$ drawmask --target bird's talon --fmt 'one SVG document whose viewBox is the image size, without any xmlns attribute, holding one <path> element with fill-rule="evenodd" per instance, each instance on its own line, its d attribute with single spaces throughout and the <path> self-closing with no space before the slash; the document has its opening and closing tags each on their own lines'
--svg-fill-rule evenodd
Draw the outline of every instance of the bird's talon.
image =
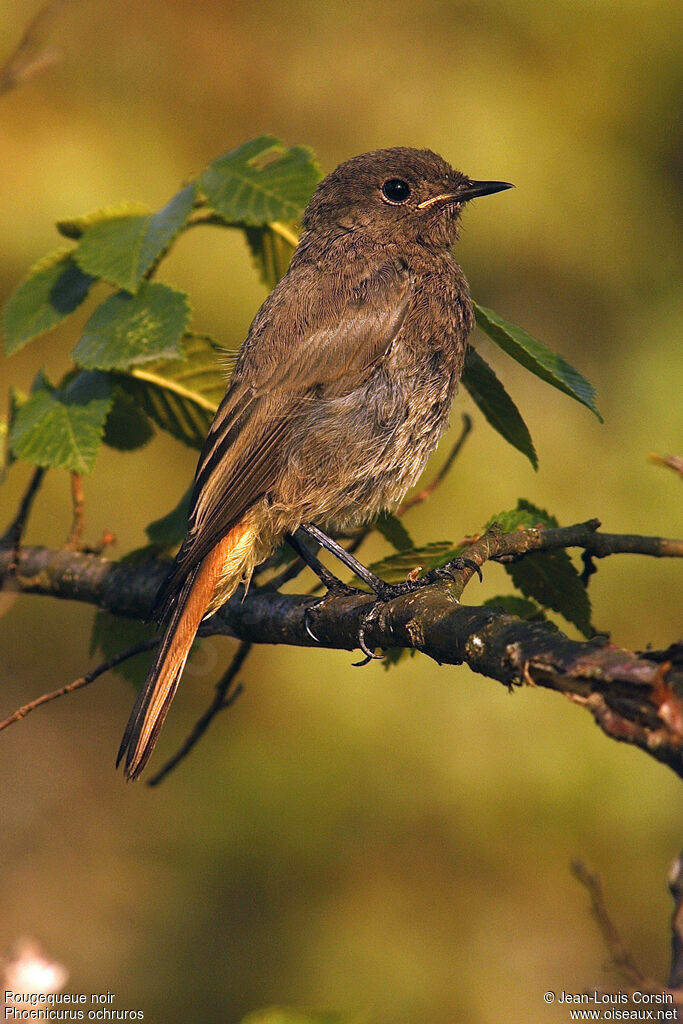
<svg viewBox="0 0 683 1024">
<path fill-rule="evenodd" d="M 318 606 L 318 602 L 315 602 L 314 604 L 306 608 L 304 615 L 304 624 L 306 632 L 315 643 L 320 643 L 319 639 L 313 631 L 311 627 L 311 621 L 310 614 L 313 608 Z"/>
<path fill-rule="evenodd" d="M 365 640 L 365 634 L 367 629 L 370 624 L 377 616 L 385 601 L 380 598 L 363 618 L 360 625 L 358 636 L 358 643 L 360 648 L 365 655 L 366 659 L 375 660 L 383 660 L 384 654 L 378 654 L 368 646 Z M 362 663 L 366 664 L 367 660 Z"/>
<path fill-rule="evenodd" d="M 352 663 L 352 667 L 362 667 L 368 664 L 372 659 L 372 655 L 367 655 L 360 661 Z"/>
<path fill-rule="evenodd" d="M 462 564 L 463 567 L 471 568 L 477 575 L 480 582 L 483 582 L 483 574 L 481 568 L 478 563 L 468 558 L 463 558 L 459 560 Z"/>
</svg>

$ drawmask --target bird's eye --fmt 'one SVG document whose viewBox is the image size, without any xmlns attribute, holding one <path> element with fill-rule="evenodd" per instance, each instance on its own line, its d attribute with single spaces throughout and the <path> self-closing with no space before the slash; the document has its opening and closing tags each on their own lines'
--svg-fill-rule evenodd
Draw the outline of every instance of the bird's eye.
<svg viewBox="0 0 683 1024">
<path fill-rule="evenodd" d="M 384 182 L 381 188 L 381 192 L 384 199 L 388 202 L 394 205 L 399 205 L 405 203 L 410 196 L 410 187 L 403 179 L 393 178 Z"/>
</svg>

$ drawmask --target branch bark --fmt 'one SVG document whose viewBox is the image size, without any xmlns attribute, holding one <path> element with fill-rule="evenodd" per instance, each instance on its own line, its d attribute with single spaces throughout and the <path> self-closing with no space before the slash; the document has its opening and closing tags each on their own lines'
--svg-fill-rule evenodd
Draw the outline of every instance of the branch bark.
<svg viewBox="0 0 683 1024">
<path fill-rule="evenodd" d="M 441 664 L 467 664 L 472 670 L 511 687 L 525 683 L 555 690 L 589 710 L 604 733 L 616 740 L 631 743 L 683 776 L 683 644 L 673 644 L 667 651 L 636 653 L 608 643 L 603 637 L 584 642 L 572 640 L 550 623 L 526 621 L 493 607 L 461 605 L 458 599 L 474 570 L 461 571 L 453 583 L 440 582 L 394 600 L 384 607 L 368 629 L 367 642 L 381 648 L 415 648 Z M 0 584 L 14 590 L 88 602 L 127 617 L 146 618 L 169 565 L 161 560 L 114 562 L 83 552 L 29 547 L 23 548 L 13 569 L 14 550 L 0 549 Z M 241 592 L 201 627 L 203 635 L 222 633 L 247 642 L 316 646 L 306 628 L 305 614 L 313 599 L 307 596 L 281 594 L 267 587 L 253 588 L 245 598 Z M 597 533 L 597 520 L 567 528 L 528 530 L 505 535 L 490 531 L 467 548 L 467 557 L 482 565 L 487 559 L 517 558 L 527 551 L 578 545 L 602 558 L 611 551 L 645 551 L 653 555 L 681 553 L 681 543 L 660 538 L 621 537 Z M 356 648 L 360 622 L 374 602 L 373 596 L 333 596 L 310 612 L 319 646 L 349 650 Z"/>
</svg>

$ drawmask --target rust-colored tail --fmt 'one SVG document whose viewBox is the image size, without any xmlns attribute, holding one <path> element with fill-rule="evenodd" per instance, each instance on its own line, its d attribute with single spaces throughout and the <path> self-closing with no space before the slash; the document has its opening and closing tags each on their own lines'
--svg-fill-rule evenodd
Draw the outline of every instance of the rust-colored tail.
<svg viewBox="0 0 683 1024">
<path fill-rule="evenodd" d="M 188 576 L 176 600 L 155 658 L 129 718 L 117 756 L 117 767 L 125 756 L 124 773 L 127 779 L 134 780 L 141 773 L 150 757 L 176 690 L 198 628 L 212 601 L 219 581 L 224 574 L 226 558 L 235 542 L 231 532 L 218 544 Z"/>
</svg>

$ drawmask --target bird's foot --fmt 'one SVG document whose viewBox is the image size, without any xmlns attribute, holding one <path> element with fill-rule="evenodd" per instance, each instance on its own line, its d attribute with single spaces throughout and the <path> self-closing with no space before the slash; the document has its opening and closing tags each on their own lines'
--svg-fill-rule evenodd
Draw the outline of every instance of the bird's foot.
<svg viewBox="0 0 683 1024">
<path fill-rule="evenodd" d="M 364 661 L 355 664 L 359 666 L 367 664 L 371 660 L 381 660 L 384 656 L 377 653 L 368 646 L 366 639 L 367 632 L 385 605 L 394 599 L 417 591 L 436 582 L 455 579 L 457 573 L 469 568 L 476 573 L 481 582 L 483 578 L 480 566 L 471 559 L 456 557 L 443 566 L 432 569 L 416 580 L 411 578 L 396 584 L 389 584 L 382 581 L 378 581 L 381 586 L 374 586 L 377 600 L 361 620 L 358 637 L 359 645 L 365 656 Z"/>
<path fill-rule="evenodd" d="M 321 642 L 312 629 L 311 618 L 312 613 L 323 607 L 329 598 L 341 596 L 367 596 L 367 592 L 346 584 L 334 577 L 325 580 L 327 591 L 324 595 L 308 605 L 305 610 L 304 615 L 304 624 L 307 634 L 317 643 Z"/>
</svg>

